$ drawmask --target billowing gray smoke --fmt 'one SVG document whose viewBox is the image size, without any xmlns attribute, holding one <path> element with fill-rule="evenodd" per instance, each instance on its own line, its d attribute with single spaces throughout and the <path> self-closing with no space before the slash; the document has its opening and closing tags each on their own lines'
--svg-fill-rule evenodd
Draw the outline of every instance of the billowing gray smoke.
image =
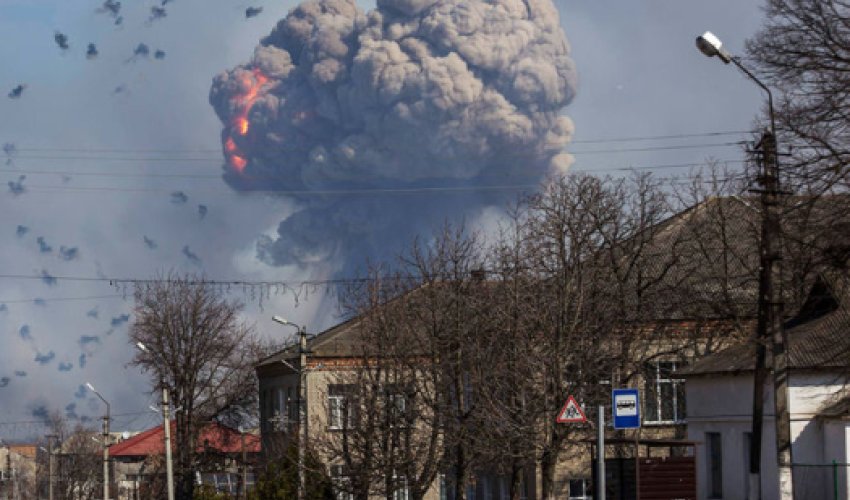
<svg viewBox="0 0 850 500">
<path fill-rule="evenodd" d="M 567 169 L 571 157 L 562 150 L 572 134 L 572 121 L 558 113 L 575 96 L 576 76 L 558 14 L 550 0 L 378 0 L 376 9 L 365 13 L 350 0 L 311 0 L 292 10 L 256 48 L 252 61 L 215 77 L 209 98 L 223 124 L 222 142 L 227 163 L 226 180 L 237 189 L 275 189 L 295 191 L 304 209 L 281 223 L 277 238 L 260 242 L 260 256 L 276 265 L 301 264 L 343 256 L 352 264 L 379 249 L 395 251 L 391 243 L 408 240 L 415 230 L 429 230 L 450 215 L 453 219 L 504 199 L 506 192 L 486 189 L 472 197 L 469 192 L 415 190 L 419 188 L 524 185 L 536 183 L 547 171 Z M 397 194 L 412 188 L 417 194 Z"/>
</svg>

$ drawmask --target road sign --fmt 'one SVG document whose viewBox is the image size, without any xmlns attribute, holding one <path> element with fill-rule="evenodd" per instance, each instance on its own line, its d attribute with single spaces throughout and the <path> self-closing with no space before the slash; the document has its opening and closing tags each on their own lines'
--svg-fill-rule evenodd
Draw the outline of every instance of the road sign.
<svg viewBox="0 0 850 500">
<path fill-rule="evenodd" d="M 557 423 L 581 423 L 586 422 L 586 417 L 574 397 L 570 395 L 561 411 L 560 411 L 556 420 Z"/>
<path fill-rule="evenodd" d="M 612 402 L 613 424 L 615 429 L 639 428 L 641 424 L 640 414 L 639 395 L 637 389 L 614 389 L 612 392 Z"/>
</svg>

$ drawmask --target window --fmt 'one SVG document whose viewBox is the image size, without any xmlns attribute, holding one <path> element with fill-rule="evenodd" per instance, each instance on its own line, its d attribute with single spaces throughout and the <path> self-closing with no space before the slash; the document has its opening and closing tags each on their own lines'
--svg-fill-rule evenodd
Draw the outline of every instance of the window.
<svg viewBox="0 0 850 500">
<path fill-rule="evenodd" d="M 400 475 L 393 475 L 393 484 L 394 488 L 392 496 L 392 500 L 409 500 L 409 490 L 407 482 L 406 476 Z"/>
<path fill-rule="evenodd" d="M 568 500 L 589 500 L 593 497 L 590 494 L 589 479 L 570 479 L 568 483 Z"/>
<path fill-rule="evenodd" d="M 648 423 L 669 424 L 683 422 L 685 417 L 685 404 L 684 379 L 673 378 L 673 374 L 677 369 L 681 368 L 681 364 L 673 361 L 655 361 L 647 364 L 645 372 L 645 412 L 644 421 Z"/>
<path fill-rule="evenodd" d="M 708 432 L 705 434 L 706 452 L 707 476 L 708 498 L 721 498 L 723 493 L 722 482 L 722 447 L 721 434 L 716 432 Z"/>
<path fill-rule="evenodd" d="M 354 421 L 354 412 L 353 397 L 354 386 L 350 384 L 334 384 L 329 386 L 328 397 L 328 426 L 332 429 L 340 429 L 353 427 Z"/>
<path fill-rule="evenodd" d="M 339 465 L 331 466 L 331 477 L 335 500 L 353 500 L 354 497 L 351 491 L 351 478 L 346 474 L 344 466 Z"/>
</svg>

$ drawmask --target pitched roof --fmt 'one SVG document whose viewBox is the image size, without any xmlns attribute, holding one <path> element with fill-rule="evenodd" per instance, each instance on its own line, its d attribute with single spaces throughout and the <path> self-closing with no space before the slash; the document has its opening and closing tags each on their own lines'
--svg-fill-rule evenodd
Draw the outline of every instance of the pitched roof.
<svg viewBox="0 0 850 500">
<path fill-rule="evenodd" d="M 846 279 L 837 274 L 821 276 L 812 288 L 809 298 L 796 316 L 785 324 L 788 341 L 787 351 L 788 368 L 800 370 L 825 370 L 846 369 L 848 357 L 850 353 L 850 296 Z M 747 342 L 729 348 L 699 360 L 695 364 L 679 373 L 685 376 L 694 376 L 725 373 L 732 374 L 747 372 L 754 370 L 755 347 L 752 342 Z M 767 364 L 771 365 L 770 349 L 768 349 Z"/>
<path fill-rule="evenodd" d="M 164 437 L 163 426 L 161 425 L 140 433 L 124 441 L 109 447 L 109 454 L 116 457 L 145 456 L 162 454 L 164 450 Z M 217 423 L 209 423 L 202 428 L 197 439 L 197 451 L 211 450 L 221 453 L 242 453 L 241 435 L 238 431 Z M 257 435 L 245 433 L 245 448 L 248 453 L 260 453 L 260 440 Z M 172 447 L 177 446 L 174 441 L 176 422 L 171 420 Z"/>
</svg>

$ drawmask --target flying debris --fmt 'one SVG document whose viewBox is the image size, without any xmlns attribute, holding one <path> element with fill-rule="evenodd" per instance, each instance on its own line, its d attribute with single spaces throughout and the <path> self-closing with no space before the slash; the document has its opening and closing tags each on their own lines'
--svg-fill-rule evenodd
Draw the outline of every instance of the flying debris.
<svg viewBox="0 0 850 500">
<path fill-rule="evenodd" d="M 110 322 L 111 326 L 113 327 L 117 327 L 128 322 L 130 318 L 129 314 L 122 314 L 120 315 L 112 318 Z"/>
<path fill-rule="evenodd" d="M 27 372 L 22 370 L 16 370 L 15 372 L 14 370 L 14 375 L 21 378 L 27 376 Z"/>
<path fill-rule="evenodd" d="M 120 18 L 121 2 L 114 0 L 105 0 L 101 7 L 96 10 L 96 12 L 101 13 L 106 13 L 117 20 Z"/>
<path fill-rule="evenodd" d="M 152 239 L 146 236 L 143 236 L 143 239 L 144 243 L 148 249 L 153 250 L 157 248 L 158 244 Z"/>
<path fill-rule="evenodd" d="M 113 95 L 124 93 L 128 90 L 126 84 L 120 84 L 113 89 Z"/>
<path fill-rule="evenodd" d="M 99 317 L 99 311 L 97 307 L 95 307 L 87 312 L 85 316 L 96 319 Z"/>
<path fill-rule="evenodd" d="M 72 370 L 73 369 L 73 365 L 72 363 L 64 362 L 60 362 L 58 366 L 58 371 L 63 372 L 67 372 Z"/>
<path fill-rule="evenodd" d="M 79 384 L 77 389 L 74 393 L 74 397 L 78 399 L 82 399 L 86 398 L 88 392 L 85 386 L 81 384 Z"/>
<path fill-rule="evenodd" d="M 29 232 L 29 228 L 27 226 L 19 225 L 18 225 L 16 229 L 16 236 L 20 238 L 24 236 Z"/>
<path fill-rule="evenodd" d="M 48 353 L 44 354 L 38 351 L 35 357 L 33 360 L 41 365 L 45 365 L 49 363 L 54 359 L 56 355 L 54 351 L 51 349 Z"/>
<path fill-rule="evenodd" d="M 7 184 L 11 193 L 14 195 L 19 195 L 25 192 L 27 190 L 23 184 L 24 180 L 26 179 L 26 175 L 20 175 L 17 181 L 8 181 Z"/>
<path fill-rule="evenodd" d="M 7 157 L 9 161 L 15 156 L 17 155 L 17 148 L 15 144 L 10 142 L 7 142 L 2 145 L 2 150 Z"/>
<path fill-rule="evenodd" d="M 19 330 L 19 334 L 20 338 L 24 340 L 29 341 L 33 340 L 33 338 L 31 334 L 31 331 L 30 326 L 25 324 L 21 326 Z"/>
<path fill-rule="evenodd" d="M 69 261 L 73 260 L 77 258 L 79 254 L 78 247 L 70 247 L 60 246 L 59 252 L 59 256 L 62 260 Z"/>
<path fill-rule="evenodd" d="M 573 158 L 563 150 L 573 135 L 573 123 L 562 111 L 575 95 L 577 76 L 553 1 L 514 2 L 507 0 L 381 0 L 373 10 L 364 13 L 354 0 L 309 0 L 291 10 L 259 44 L 249 62 L 214 77 L 209 98 L 223 126 L 221 137 L 226 181 L 236 190 L 280 190 L 303 191 L 350 188 L 485 187 L 513 176 L 535 185 L 549 173 L 566 171 Z M 419 230 L 449 218 L 463 218 L 506 201 L 508 192 L 485 191 L 464 197 L 437 194 L 415 200 L 406 197 L 371 199 L 360 197 L 325 199 L 297 195 L 304 208 L 279 224 L 276 237 L 260 239 L 257 246 L 260 256 L 271 265 L 305 265 L 320 262 L 341 262 L 340 273 L 350 272 L 367 255 L 377 259 L 393 254 Z"/>
<path fill-rule="evenodd" d="M 27 86 L 26 84 L 20 84 L 15 87 L 7 94 L 10 99 L 19 99 L 22 95 Z"/>
<path fill-rule="evenodd" d="M 184 192 L 180 191 L 176 191 L 171 193 L 171 202 L 179 205 L 187 203 L 188 197 Z"/>
<path fill-rule="evenodd" d="M 4 303 L 0 303 L 0 312 L 7 312 L 8 310 L 8 306 Z"/>
<path fill-rule="evenodd" d="M 54 286 L 58 284 L 58 280 L 53 276 L 46 271 L 47 270 L 42 270 L 41 275 L 41 281 L 47 285 L 50 286 Z"/>
<path fill-rule="evenodd" d="M 65 417 L 72 420 L 77 420 L 80 418 L 76 412 L 76 403 L 70 403 L 65 406 Z M 60 369 L 61 371 L 61 366 Z"/>
<path fill-rule="evenodd" d="M 163 60 L 166 56 L 166 52 L 160 49 L 157 49 L 154 53 L 154 58 L 158 60 Z"/>
<path fill-rule="evenodd" d="M 45 299 L 41 298 L 34 298 L 33 301 L 34 305 L 44 307 L 48 306 L 47 305 L 47 303 Z"/>
<path fill-rule="evenodd" d="M 39 247 L 39 252 L 42 253 L 49 253 L 53 251 L 52 246 L 49 245 L 46 241 L 44 237 L 40 236 L 38 237 L 37 237 L 36 241 Z"/>
<path fill-rule="evenodd" d="M 208 208 L 207 206 L 203 204 L 199 204 L 198 207 L 198 214 L 200 219 L 203 220 L 206 216 L 208 212 Z"/>
<path fill-rule="evenodd" d="M 56 44 L 58 45 L 60 49 L 64 50 L 68 50 L 70 48 L 68 36 L 58 31 L 56 31 L 54 35 L 54 39 Z"/>
<path fill-rule="evenodd" d="M 87 47 L 87 49 L 86 56 L 88 60 L 95 59 L 99 54 L 99 53 L 95 44 L 93 43 L 89 43 Z"/>
<path fill-rule="evenodd" d="M 161 0 L 161 5 L 164 6 L 170 3 L 172 3 L 176 0 Z"/>
<path fill-rule="evenodd" d="M 4 377 L 0 377 L 0 388 L 4 388 L 9 385 L 9 384 L 11 380 L 8 376 L 2 376 Z"/>
<path fill-rule="evenodd" d="M 139 58 L 145 58 L 149 57 L 150 51 L 149 46 L 144 43 L 139 43 L 135 49 L 133 55 L 129 60 L 133 60 Z"/>
<path fill-rule="evenodd" d="M 79 338 L 79 344 L 82 350 L 88 350 L 92 346 L 101 344 L 100 337 L 95 335 L 93 336 L 84 335 Z"/>
<path fill-rule="evenodd" d="M 188 245 L 184 245 L 182 249 L 182 254 L 193 263 L 200 266 L 202 262 L 198 255 L 191 251 Z"/>
<path fill-rule="evenodd" d="M 166 9 L 162 7 L 158 6 L 152 6 L 151 9 L 151 14 L 147 22 L 152 23 L 157 20 L 165 18 L 167 15 Z"/>
<path fill-rule="evenodd" d="M 78 363 L 81 370 L 84 368 L 86 364 L 88 356 L 84 353 L 83 353 L 79 355 L 79 359 Z"/>
<path fill-rule="evenodd" d="M 246 18 L 250 18 L 258 16 L 263 11 L 263 7 L 248 7 L 245 11 L 245 16 Z"/>
</svg>

